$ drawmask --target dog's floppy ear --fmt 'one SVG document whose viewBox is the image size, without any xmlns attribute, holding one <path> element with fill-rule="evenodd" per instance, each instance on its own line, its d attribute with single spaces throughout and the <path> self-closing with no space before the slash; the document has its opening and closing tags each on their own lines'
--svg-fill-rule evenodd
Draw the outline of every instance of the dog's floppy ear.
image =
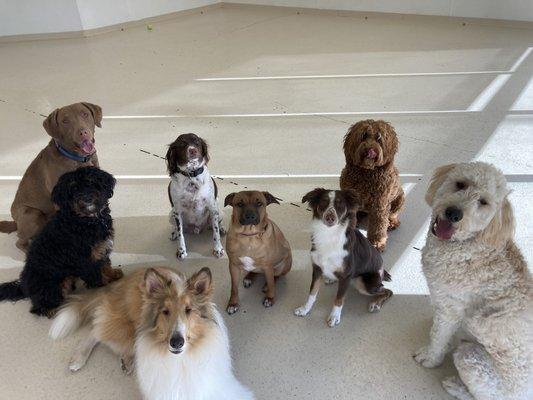
<svg viewBox="0 0 533 400">
<path fill-rule="evenodd" d="M 58 134 L 59 126 L 58 117 L 59 109 L 55 109 L 43 122 L 43 126 L 46 131 L 50 136 L 54 138 L 58 138 Z"/>
<path fill-rule="evenodd" d="M 479 241 L 491 246 L 499 248 L 505 245 L 510 240 L 514 239 L 514 234 L 515 222 L 513 210 L 509 200 L 505 197 L 500 208 L 495 215 L 487 227 L 479 234 L 478 239 Z"/>
<path fill-rule="evenodd" d="M 208 145 L 206 141 L 202 138 L 198 138 L 200 139 L 202 155 L 204 158 L 206 165 L 210 159 L 208 149 Z"/>
<path fill-rule="evenodd" d="M 92 115 L 94 120 L 97 127 L 101 128 L 101 124 L 103 115 L 102 112 L 102 108 L 99 106 L 91 103 L 85 102 L 81 102 L 81 104 L 87 108 L 88 108 Z"/>
<path fill-rule="evenodd" d="M 148 268 L 144 275 L 144 284 L 147 295 L 151 295 L 163 289 L 171 284 L 171 281 L 160 273 L 154 268 Z"/>
<path fill-rule="evenodd" d="M 425 199 L 428 205 L 432 206 L 436 192 L 445 180 L 448 173 L 454 168 L 455 168 L 456 164 L 447 164 L 449 165 L 444 165 L 437 168 L 434 172 L 430 182 L 429 186 L 425 195 Z"/>
<path fill-rule="evenodd" d="M 187 288 L 196 298 L 198 302 L 203 303 L 209 301 L 213 293 L 212 276 L 210 269 L 206 267 L 204 267 L 189 278 L 187 282 Z"/>
<path fill-rule="evenodd" d="M 343 144 L 343 149 L 345 157 L 346 164 L 352 165 L 359 164 L 359 156 L 357 150 L 361 142 L 361 135 L 360 131 L 363 126 L 363 121 L 359 121 L 351 126 L 344 137 Z"/>
<path fill-rule="evenodd" d="M 178 172 L 177 161 L 177 143 L 176 145 L 177 140 L 168 145 L 169 146 L 166 155 L 166 160 L 167 170 L 170 176 Z"/>
<path fill-rule="evenodd" d="M 399 145 L 397 135 L 393 126 L 389 123 L 385 121 L 381 120 L 376 122 L 378 122 L 379 129 L 385 133 L 383 139 L 382 138 L 383 156 L 385 162 L 393 162 L 395 154 L 397 153 Z"/>
<path fill-rule="evenodd" d="M 227 205 L 232 205 L 234 197 L 235 197 L 236 193 L 231 193 L 227 195 L 224 202 L 224 207 L 229 206 Z"/>
<path fill-rule="evenodd" d="M 302 203 L 306 203 L 307 202 L 312 206 L 316 205 L 320 198 L 326 190 L 327 189 L 321 188 L 316 188 L 304 195 L 302 199 Z"/>
<path fill-rule="evenodd" d="M 268 205 L 273 203 L 280 204 L 277 198 L 275 197 L 270 193 L 266 191 L 264 191 L 262 192 L 266 199 Z"/>
</svg>

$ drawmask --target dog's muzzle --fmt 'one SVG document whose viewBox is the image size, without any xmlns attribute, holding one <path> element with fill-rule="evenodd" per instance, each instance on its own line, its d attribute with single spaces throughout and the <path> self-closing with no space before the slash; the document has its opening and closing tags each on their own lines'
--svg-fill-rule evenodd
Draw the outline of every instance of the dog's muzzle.
<svg viewBox="0 0 533 400">
<path fill-rule="evenodd" d="M 334 208 L 329 208 L 323 215 L 323 223 L 330 227 L 336 224 L 338 220 L 337 214 Z"/>
</svg>

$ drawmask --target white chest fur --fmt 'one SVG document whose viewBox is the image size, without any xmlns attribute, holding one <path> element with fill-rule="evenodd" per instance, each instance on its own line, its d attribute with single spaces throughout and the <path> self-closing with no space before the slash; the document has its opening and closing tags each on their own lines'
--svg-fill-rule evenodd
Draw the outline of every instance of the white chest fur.
<svg viewBox="0 0 533 400">
<path fill-rule="evenodd" d="M 336 225 L 332 227 L 328 227 L 319 220 L 313 220 L 311 225 L 312 237 L 312 241 L 315 249 L 311 251 L 311 258 L 314 264 L 318 265 L 326 278 L 336 280 L 335 271 L 340 270 L 343 266 L 343 260 L 348 255 L 348 251 L 344 247 L 346 240 L 346 233 L 347 225 Z"/>
<path fill-rule="evenodd" d="M 207 168 L 205 168 L 204 172 L 196 177 L 191 178 L 178 173 L 173 175 L 170 188 L 170 192 L 175 209 L 183 215 L 184 223 L 196 226 L 203 227 L 207 222 L 209 214 L 209 207 L 213 205 L 216 201 L 215 197 L 214 186 Z"/>
</svg>

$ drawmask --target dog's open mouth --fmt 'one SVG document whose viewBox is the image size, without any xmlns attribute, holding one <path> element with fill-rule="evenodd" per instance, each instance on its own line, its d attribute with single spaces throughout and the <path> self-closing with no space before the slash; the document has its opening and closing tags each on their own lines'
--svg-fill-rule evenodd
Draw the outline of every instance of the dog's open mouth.
<svg viewBox="0 0 533 400">
<path fill-rule="evenodd" d="M 77 146 L 84 154 L 89 155 L 95 152 L 95 148 L 93 140 L 85 139 L 78 145 Z"/>
<path fill-rule="evenodd" d="M 432 233 L 437 237 L 442 240 L 448 240 L 452 237 L 456 230 L 454 227 L 452 222 L 447 219 L 444 219 L 437 216 L 432 226 Z"/>
<path fill-rule="evenodd" d="M 170 348 L 169 351 L 174 354 L 179 354 L 183 352 L 183 349 L 182 348 L 178 349 Z"/>
</svg>

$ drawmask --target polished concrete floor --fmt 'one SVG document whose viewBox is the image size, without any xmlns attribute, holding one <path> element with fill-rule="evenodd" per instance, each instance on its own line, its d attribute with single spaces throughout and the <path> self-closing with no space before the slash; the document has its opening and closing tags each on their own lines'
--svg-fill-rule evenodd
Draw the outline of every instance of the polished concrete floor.
<svg viewBox="0 0 533 400">
<path fill-rule="evenodd" d="M 0 44 L 0 217 L 6 218 L 19 180 L 29 162 L 49 140 L 40 123 L 55 107 L 83 100 L 102 105 L 106 117 L 96 135 L 101 166 L 119 177 L 112 208 L 116 229 L 116 246 L 111 260 L 128 271 L 147 265 L 170 265 L 189 273 L 208 265 L 215 275 L 215 301 L 223 310 L 229 294 L 227 259 L 212 258 L 209 235 L 187 238 L 189 258 L 177 263 L 174 242 L 169 242 L 167 179 L 163 159 L 167 145 L 180 133 L 194 132 L 207 139 L 211 147 L 210 171 L 217 176 L 221 197 L 246 187 L 267 190 L 283 200 L 281 205 L 270 205 L 269 212 L 287 236 L 294 254 L 294 269 L 280 284 L 278 302 L 268 311 L 261 306 L 260 285 L 242 292 L 242 311 L 226 320 L 230 332 L 236 375 L 262 399 L 448 399 L 439 382 L 454 371 L 449 359 L 443 367 L 428 371 L 413 363 L 411 353 L 427 341 L 432 312 L 419 262 L 429 216 L 423 197 L 431 171 L 440 164 L 478 159 L 496 164 L 509 178 L 517 221 L 517 242 L 530 263 L 533 258 L 532 206 L 533 148 L 533 27 L 455 19 L 390 15 L 300 12 L 288 9 L 225 6 L 155 24 L 151 31 L 142 26 L 84 39 L 53 40 Z M 332 330 L 325 325 L 336 288 L 324 287 L 310 317 L 294 318 L 291 311 L 305 300 L 311 275 L 308 251 L 310 213 L 299 204 L 303 194 L 317 186 L 338 187 L 338 175 L 343 165 L 342 138 L 350 124 L 362 118 L 385 118 L 396 127 L 401 144 L 397 162 L 408 197 L 400 229 L 391 234 L 384 260 L 393 277 L 395 295 L 378 315 L 366 313 L 366 298 L 349 292 L 341 324 Z M 30 316 L 28 302 L 0 303 L 0 399 L 140 399 L 133 377 L 122 376 L 118 361 L 106 348 L 98 348 L 85 369 L 72 375 L 66 364 L 79 336 L 52 343 L 46 336 L 50 321 Z M 16 278 L 23 263 L 23 255 L 15 249 L 15 235 L 0 235 L 0 281 Z"/>
</svg>

